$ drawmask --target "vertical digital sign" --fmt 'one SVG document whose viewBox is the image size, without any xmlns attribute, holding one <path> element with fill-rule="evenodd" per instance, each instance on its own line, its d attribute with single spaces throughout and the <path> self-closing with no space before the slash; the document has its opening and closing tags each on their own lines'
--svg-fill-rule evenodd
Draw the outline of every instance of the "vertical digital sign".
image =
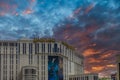
<svg viewBox="0 0 120 80">
<path fill-rule="evenodd" d="M 118 66 L 119 70 L 118 74 L 119 76 L 119 80 L 120 78 L 120 62 Z"/>
<path fill-rule="evenodd" d="M 55 56 L 48 56 L 48 80 L 63 80 L 63 59 L 61 57 Z"/>
</svg>

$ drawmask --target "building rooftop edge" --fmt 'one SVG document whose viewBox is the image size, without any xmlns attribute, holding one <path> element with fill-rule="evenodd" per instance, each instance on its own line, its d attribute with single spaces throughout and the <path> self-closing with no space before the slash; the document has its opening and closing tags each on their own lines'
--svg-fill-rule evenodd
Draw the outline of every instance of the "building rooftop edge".
<svg viewBox="0 0 120 80">
<path fill-rule="evenodd" d="M 98 75 L 98 73 L 85 73 L 81 74 L 71 75 L 68 76 L 74 76 L 85 75 Z"/>
<path fill-rule="evenodd" d="M 40 42 L 57 42 L 62 44 L 68 48 L 74 50 L 75 51 L 75 55 L 80 56 L 78 57 L 83 58 L 85 57 L 81 54 L 78 54 L 78 52 L 76 52 L 75 48 L 67 43 L 67 42 L 57 40 L 53 38 L 35 38 L 31 39 L 27 38 L 19 38 L 21 39 L 18 39 L 14 40 L 16 39 L 12 40 L 0 40 L 0 42 L 12 42 L 23 41 L 27 41 Z"/>
</svg>

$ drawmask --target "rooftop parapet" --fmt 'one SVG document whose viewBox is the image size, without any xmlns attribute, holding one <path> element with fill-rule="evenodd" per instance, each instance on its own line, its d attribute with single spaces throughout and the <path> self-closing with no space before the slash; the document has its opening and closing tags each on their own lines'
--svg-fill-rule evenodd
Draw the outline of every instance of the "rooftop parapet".
<svg viewBox="0 0 120 80">
<path fill-rule="evenodd" d="M 33 41 L 33 42 L 37 43 L 35 42 L 55 42 L 55 39 L 51 38 L 34 38 Z"/>
</svg>

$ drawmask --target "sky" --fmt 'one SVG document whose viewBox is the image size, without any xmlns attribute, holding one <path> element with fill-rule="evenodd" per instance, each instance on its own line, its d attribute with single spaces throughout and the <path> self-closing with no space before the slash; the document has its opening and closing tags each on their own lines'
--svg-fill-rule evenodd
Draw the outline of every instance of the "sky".
<svg viewBox="0 0 120 80">
<path fill-rule="evenodd" d="M 24 37 L 31 38 L 36 34 L 40 37 L 50 37 L 67 42 L 69 44 L 75 47 L 75 49 L 80 52 L 78 53 L 84 55 L 85 59 L 85 72 L 88 73 L 92 72 L 93 73 L 99 73 L 100 76 L 105 76 L 113 73 L 116 72 L 116 55 L 120 53 L 120 21 L 120 0 L 0 0 L 0 38 L 1 40 L 8 39 L 10 40 L 17 39 Z"/>
</svg>

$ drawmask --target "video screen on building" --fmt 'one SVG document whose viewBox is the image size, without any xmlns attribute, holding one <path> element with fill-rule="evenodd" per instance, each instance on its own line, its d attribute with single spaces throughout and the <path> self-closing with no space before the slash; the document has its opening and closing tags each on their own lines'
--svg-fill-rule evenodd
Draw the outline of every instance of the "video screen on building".
<svg viewBox="0 0 120 80">
<path fill-rule="evenodd" d="M 119 80 L 120 78 L 120 62 L 118 66 L 119 67 L 119 71 L 118 76 L 119 74 Z"/>
<path fill-rule="evenodd" d="M 48 56 L 48 80 L 63 80 L 63 58 L 56 56 Z"/>
</svg>

